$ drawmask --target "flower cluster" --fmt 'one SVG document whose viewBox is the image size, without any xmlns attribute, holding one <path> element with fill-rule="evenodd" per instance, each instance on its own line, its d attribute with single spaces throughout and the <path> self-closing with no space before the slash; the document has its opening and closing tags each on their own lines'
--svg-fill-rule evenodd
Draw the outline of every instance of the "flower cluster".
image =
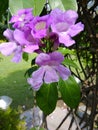
<svg viewBox="0 0 98 130">
<path fill-rule="evenodd" d="M 59 9 L 55 9 L 49 14 L 42 16 L 33 16 L 32 11 L 34 11 L 30 8 L 31 9 L 23 9 L 18 12 L 17 15 L 12 16 L 11 20 L 8 22 L 12 24 L 13 30 L 9 29 L 8 29 L 4 31 L 4 35 L 8 40 L 9 42 L 4 43 L 0 45 L 0 51 L 3 55 L 8 56 L 12 54 L 14 54 L 12 61 L 17 63 L 21 61 L 22 57 L 23 52 L 30 53 L 36 52 L 38 55 L 35 61 L 35 62 L 39 67 L 38 71 L 33 72 L 32 77 L 27 80 L 29 84 L 34 88 L 32 89 L 38 90 L 44 82 L 48 84 L 48 83 L 57 82 L 59 81 L 59 78 L 61 78 L 65 81 L 70 75 L 71 74 L 69 69 L 62 65 L 62 61 L 64 60 L 64 56 L 60 53 L 56 51 L 60 45 L 61 44 L 62 44 L 66 47 L 68 47 L 74 44 L 75 42 L 72 38 L 82 31 L 84 29 L 84 25 L 80 22 L 76 23 L 78 16 L 77 12 L 70 10 L 64 12 Z"/>
</svg>

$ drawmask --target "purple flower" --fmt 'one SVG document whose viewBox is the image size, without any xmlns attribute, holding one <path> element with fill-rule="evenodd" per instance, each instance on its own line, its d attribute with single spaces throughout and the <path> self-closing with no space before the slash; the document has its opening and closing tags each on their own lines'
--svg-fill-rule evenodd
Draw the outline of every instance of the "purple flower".
<svg viewBox="0 0 98 130">
<path fill-rule="evenodd" d="M 59 38 L 59 42 L 64 44 L 64 45 L 68 47 L 74 44 L 76 42 L 70 37 L 73 37 L 77 35 L 79 33 L 84 29 L 84 25 L 80 22 L 75 24 L 76 21 L 78 17 L 78 15 L 75 11 L 71 10 L 65 11 L 67 12 L 62 12 L 61 10 L 57 9 L 53 10 L 50 14 L 50 18 L 49 21 L 51 25 L 52 32 L 54 32 L 58 34 Z"/>
<path fill-rule="evenodd" d="M 40 40 L 39 42 L 39 40 L 34 38 L 31 34 L 31 30 L 22 31 L 17 29 L 14 31 L 14 37 L 16 41 L 17 41 L 20 46 L 22 46 L 22 50 L 25 52 L 30 53 L 34 52 L 34 51 L 39 49 Z"/>
<path fill-rule="evenodd" d="M 18 45 L 14 38 L 13 32 L 14 33 L 12 30 L 8 29 L 5 31 L 4 32 L 4 36 L 10 41 L 8 42 L 7 42 L 0 44 L 0 51 L 3 55 L 8 56 L 12 54 L 13 52 L 14 54 L 14 56 L 12 60 L 14 62 L 19 62 L 22 58 L 22 51 L 20 50 L 22 50 L 21 46 Z"/>
<path fill-rule="evenodd" d="M 24 32 L 17 29 L 13 31 L 9 29 L 8 28 L 5 32 L 4 30 L 4 36 L 10 41 L 5 43 L 0 44 L 0 51 L 3 55 L 8 56 L 12 54 L 14 54 L 14 56 L 12 60 L 14 62 L 20 62 L 22 58 L 22 53 L 25 52 L 31 53 L 38 49 L 39 49 L 38 40 L 33 38 L 29 31 Z"/>
<path fill-rule="evenodd" d="M 39 90 L 44 81 L 47 84 L 49 84 L 53 82 L 58 82 L 60 77 L 61 78 L 64 80 L 66 80 L 71 74 L 70 70 L 61 64 L 64 59 L 64 57 L 61 53 L 57 52 L 53 52 L 48 54 L 43 53 L 39 54 L 38 57 L 37 56 L 35 63 L 36 61 L 36 64 L 40 66 L 38 70 L 34 72 L 33 73 L 31 78 L 27 78 L 29 79 L 27 80 L 29 84 L 33 87 L 33 89 L 37 91 L 38 90 Z"/>
<path fill-rule="evenodd" d="M 9 23 L 14 23 L 13 26 L 15 28 L 21 29 L 22 28 L 28 24 L 29 24 L 29 23 L 34 17 L 32 14 L 32 8 L 27 8 L 29 9 L 23 9 L 19 10 L 17 14 L 13 16 L 12 17 Z"/>
<path fill-rule="evenodd" d="M 44 15 L 46 16 L 40 16 L 42 17 L 38 16 L 37 16 L 30 22 L 29 26 L 31 27 L 32 31 L 32 33 L 33 37 L 38 38 L 40 39 L 45 37 L 46 35 L 47 37 L 47 32 L 49 28 L 48 22 L 49 16 L 50 15 Z"/>
</svg>

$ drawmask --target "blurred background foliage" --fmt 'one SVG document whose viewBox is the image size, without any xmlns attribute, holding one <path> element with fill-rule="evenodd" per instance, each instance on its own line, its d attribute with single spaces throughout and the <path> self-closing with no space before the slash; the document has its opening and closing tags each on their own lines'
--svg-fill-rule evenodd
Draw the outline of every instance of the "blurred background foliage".
<svg viewBox="0 0 98 130">
<path fill-rule="evenodd" d="M 12 110 L 9 106 L 9 108 L 5 110 L 0 109 L 0 130 L 26 130 L 26 128 L 24 120 L 20 120 L 20 115 L 21 111 L 20 113 L 21 110 L 17 109 L 19 110 L 13 109 Z"/>
<path fill-rule="evenodd" d="M 3 32 L 8 26 L 7 19 L 8 21 L 8 0 L 2 0 L 4 1 L 0 1 L 0 40 L 3 40 L 4 38 L 2 34 Z"/>
</svg>

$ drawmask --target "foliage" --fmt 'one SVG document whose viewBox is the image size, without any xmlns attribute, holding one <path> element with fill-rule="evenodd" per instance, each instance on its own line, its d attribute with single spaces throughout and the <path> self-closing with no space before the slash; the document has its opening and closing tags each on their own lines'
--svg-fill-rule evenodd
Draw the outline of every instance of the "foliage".
<svg viewBox="0 0 98 130">
<path fill-rule="evenodd" d="M 49 84 L 43 84 L 40 90 L 36 93 L 36 97 L 37 105 L 42 109 L 45 114 L 46 115 L 47 115 L 53 112 L 54 108 L 55 109 L 58 98 L 57 85 L 57 83 L 53 83 Z"/>
<path fill-rule="evenodd" d="M 67 79 L 69 80 L 64 81 L 61 79 L 60 78 L 59 85 L 59 89 L 61 93 L 62 98 L 67 105 L 71 108 L 75 108 L 79 106 L 78 105 L 80 101 L 80 96 L 81 98 L 80 93 L 80 87 L 76 82 L 74 78 L 74 77 L 71 76 Z"/>
<path fill-rule="evenodd" d="M 8 0 L 2 0 L 4 1 L 0 1 L 0 39 L 4 39 L 3 35 L 2 35 L 4 30 L 7 28 L 7 19 L 8 11 L 7 13 L 8 9 Z"/>
<path fill-rule="evenodd" d="M 9 6 L 12 16 L 14 14 L 19 10 L 25 8 L 33 8 L 33 11 L 34 15 L 39 15 L 43 9 L 45 2 L 45 0 L 40 0 L 42 1 L 36 0 L 27 0 L 29 1 L 23 0 L 9 0 Z M 39 3 L 40 3 L 40 4 L 39 5 Z"/>
<path fill-rule="evenodd" d="M 0 22 L 3 16 L 6 12 L 6 11 L 8 8 L 8 0 L 4 0 L 2 1 L 4 2 L 0 1 Z"/>
<path fill-rule="evenodd" d="M 25 126 L 25 122 L 21 120 L 20 119 L 20 115 L 19 111 L 17 111 L 14 109 L 9 108 L 5 110 L 0 109 L 0 129 L 3 130 L 26 130 Z"/>
<path fill-rule="evenodd" d="M 58 8 L 63 9 L 61 10 L 66 10 L 70 9 L 75 10 L 77 11 L 77 7 L 78 9 L 76 0 L 56 0 L 52 1 L 54 0 L 49 0 L 49 3 L 51 7 L 51 9 Z"/>
</svg>

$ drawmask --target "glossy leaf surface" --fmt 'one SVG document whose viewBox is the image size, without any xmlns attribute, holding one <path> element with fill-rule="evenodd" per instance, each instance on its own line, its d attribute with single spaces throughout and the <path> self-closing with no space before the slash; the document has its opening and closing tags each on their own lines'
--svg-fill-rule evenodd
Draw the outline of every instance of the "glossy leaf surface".
<svg viewBox="0 0 98 130">
<path fill-rule="evenodd" d="M 58 97 L 57 84 L 58 83 L 53 83 L 49 84 L 43 84 L 40 89 L 36 94 L 36 96 L 37 104 L 44 113 L 44 114 L 48 115 L 48 114 L 52 113 L 56 106 L 57 101 Z"/>
</svg>

